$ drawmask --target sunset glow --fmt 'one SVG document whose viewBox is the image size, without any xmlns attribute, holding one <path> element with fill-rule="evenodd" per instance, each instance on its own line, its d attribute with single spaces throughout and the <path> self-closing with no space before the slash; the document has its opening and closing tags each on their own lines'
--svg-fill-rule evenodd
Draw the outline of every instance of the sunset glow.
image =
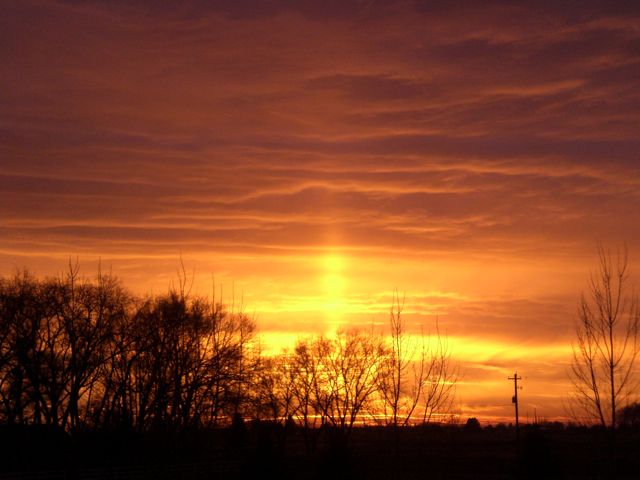
<svg viewBox="0 0 640 480">
<path fill-rule="evenodd" d="M 522 414 L 564 420 L 577 303 L 596 265 L 596 245 L 629 249 L 630 284 L 640 285 L 640 12 L 637 5 L 589 1 L 571 7 L 551 2 L 461 2 L 457 11 L 444 2 L 270 2 L 139 2 L 27 0 L 4 3 L 0 32 L 0 274 L 7 276 L 24 267 L 41 277 L 57 274 L 78 257 L 83 275 L 94 276 L 100 264 L 138 294 L 165 292 L 183 263 L 197 294 L 236 305 L 255 318 L 266 354 L 292 347 L 298 337 L 361 328 L 385 335 L 394 294 L 404 299 L 404 318 L 412 335 L 432 334 L 438 325 L 460 370 L 456 407 L 462 415 L 507 422 L 512 415 L 510 374 L 522 373 Z"/>
<path fill-rule="evenodd" d="M 347 285 L 345 274 L 345 259 L 339 255 L 334 254 L 330 254 L 323 257 L 321 261 L 322 269 L 322 286 L 324 294 L 323 307 L 329 321 L 335 324 L 339 324 L 346 307 L 345 296 Z M 307 306 L 308 310 L 313 311 L 316 307 L 312 304 Z"/>
</svg>

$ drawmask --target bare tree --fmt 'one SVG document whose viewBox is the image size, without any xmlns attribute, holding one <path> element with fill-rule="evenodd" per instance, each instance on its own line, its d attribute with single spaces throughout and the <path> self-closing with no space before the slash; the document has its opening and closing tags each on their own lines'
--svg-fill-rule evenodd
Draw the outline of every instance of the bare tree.
<svg viewBox="0 0 640 480">
<path fill-rule="evenodd" d="M 1 416 L 8 424 L 41 423 L 43 419 L 41 391 L 39 383 L 43 369 L 39 338 L 42 324 L 46 323 L 47 309 L 46 303 L 43 299 L 44 286 L 26 271 L 21 271 L 10 279 L 3 279 L 0 285 L 0 308 L 2 336 L 0 374 L 0 398 L 2 406 Z"/>
<path fill-rule="evenodd" d="M 190 294 L 191 288 L 183 266 L 178 278 L 180 284 L 166 294 L 137 300 L 114 278 L 99 272 L 96 280 L 80 277 L 78 264 L 70 263 L 68 272 L 56 278 L 38 280 L 24 271 L 9 279 L 0 278 L 0 421 L 16 424 L 44 424 L 71 430 L 90 428 L 120 428 L 182 430 L 207 425 L 216 425 L 219 419 L 229 420 L 232 415 L 244 416 L 250 406 L 251 386 L 255 384 L 259 355 L 254 346 L 255 322 L 241 311 L 228 310 L 222 305 Z"/>
<path fill-rule="evenodd" d="M 221 417 L 240 413 L 239 408 L 244 405 L 255 361 L 248 357 L 253 354 L 251 341 L 254 324 L 246 314 L 227 312 L 221 304 L 213 306 L 205 299 L 185 295 L 173 289 L 165 296 L 148 299 L 138 309 L 133 318 L 129 334 L 132 340 L 131 351 L 133 355 L 130 363 L 126 361 L 119 365 L 131 374 L 120 372 L 117 376 L 130 384 L 119 391 L 128 391 L 133 406 L 125 413 L 135 412 L 135 423 L 138 429 L 167 429 L 179 430 L 205 424 L 216 425 Z"/>
<path fill-rule="evenodd" d="M 383 373 L 380 377 L 380 390 L 387 423 L 394 426 L 406 426 L 416 414 L 420 414 L 424 424 L 430 422 L 435 414 L 447 413 L 451 408 L 458 376 L 457 368 L 452 361 L 446 336 L 441 335 L 437 320 L 435 335 L 421 333 L 418 339 L 414 338 L 407 332 L 402 313 L 405 301 L 395 294 L 390 313 L 390 325 L 391 335 L 384 362 Z"/>
<path fill-rule="evenodd" d="M 396 427 L 407 425 L 421 399 L 422 390 L 425 383 L 425 369 L 427 365 L 426 350 L 424 340 L 421 335 L 421 344 L 412 340 L 411 336 L 407 335 L 406 328 L 402 315 L 404 304 L 404 297 L 401 301 L 396 292 L 390 311 L 390 344 L 383 362 L 383 374 L 379 376 L 380 384 L 380 389 L 386 422 Z"/>
<path fill-rule="evenodd" d="M 326 366 L 327 358 L 331 350 L 331 343 L 324 336 L 313 339 L 300 339 L 296 344 L 290 358 L 290 369 L 292 377 L 292 392 L 295 404 L 295 411 L 302 425 L 306 448 L 311 451 L 315 450 L 321 434 L 326 423 L 326 418 L 332 398 L 332 394 L 327 387 L 328 375 Z"/>
<path fill-rule="evenodd" d="M 262 358 L 256 372 L 252 390 L 253 398 L 253 414 L 258 419 L 265 418 L 276 424 L 284 424 L 293 411 L 294 406 L 293 397 L 292 379 L 289 366 L 288 355 L 284 353 L 279 356 Z"/>
<path fill-rule="evenodd" d="M 452 358 L 447 336 L 441 334 L 438 322 L 436 320 L 436 331 L 435 336 L 430 336 L 427 352 L 421 357 L 424 364 L 421 368 L 424 384 L 421 392 L 423 413 L 422 423 L 430 423 L 435 415 L 441 416 L 451 414 L 459 375 L 459 370 Z"/>
<path fill-rule="evenodd" d="M 627 253 L 626 249 L 613 260 L 609 251 L 605 251 L 602 246 L 598 246 L 599 263 L 597 272 L 591 276 L 589 293 L 582 295 L 579 304 L 576 331 L 576 340 L 573 346 L 573 360 L 570 375 L 574 389 L 572 399 L 572 405 L 585 414 L 591 420 L 615 429 L 618 424 L 616 416 L 618 410 L 628 404 L 635 377 L 636 360 L 640 351 L 640 345 L 638 333 L 640 318 L 637 295 L 628 291 Z"/>
<path fill-rule="evenodd" d="M 312 338 L 299 340 L 287 361 L 288 367 L 287 372 L 291 376 L 286 393 L 291 395 L 291 399 L 284 398 L 280 401 L 293 402 L 289 409 L 301 422 L 307 446 L 313 452 L 322 433 L 330 426 L 333 433 L 332 439 L 346 442 L 356 422 L 372 411 L 374 400 L 379 390 L 379 378 L 386 353 L 383 340 L 370 332 L 352 331 L 338 333 L 333 337 L 317 336 Z"/>
<path fill-rule="evenodd" d="M 112 277 L 99 275 L 96 282 L 79 278 L 77 265 L 71 265 L 67 275 L 38 281 L 25 272 L 3 282 L 0 303 L 3 328 L 0 333 L 2 351 L 0 372 L 0 397 L 7 422 L 45 424 L 70 429 L 87 425 L 95 420 L 94 407 L 105 391 L 100 379 L 106 360 L 106 355 L 112 325 L 116 317 L 123 318 L 126 293 Z"/>
<path fill-rule="evenodd" d="M 63 426 L 72 429 L 86 425 L 94 414 L 94 408 L 100 396 L 104 394 L 104 386 L 99 384 L 108 352 L 113 332 L 113 328 L 117 321 L 126 315 L 127 295 L 115 278 L 110 275 L 103 275 L 99 267 L 96 280 L 81 279 L 78 274 L 79 268 L 77 263 L 70 266 L 66 277 L 60 278 L 56 285 L 58 304 L 56 314 L 64 328 L 64 337 L 63 344 L 68 347 L 68 356 L 65 360 L 67 404 L 63 414 Z"/>
<path fill-rule="evenodd" d="M 352 332 L 339 332 L 331 342 L 331 352 L 326 357 L 327 380 L 328 392 L 330 399 L 327 417 L 333 426 L 336 427 L 348 437 L 358 417 L 362 415 L 379 389 L 379 376 L 382 370 L 381 365 L 387 353 L 382 339 L 372 333 L 363 331 Z"/>
</svg>

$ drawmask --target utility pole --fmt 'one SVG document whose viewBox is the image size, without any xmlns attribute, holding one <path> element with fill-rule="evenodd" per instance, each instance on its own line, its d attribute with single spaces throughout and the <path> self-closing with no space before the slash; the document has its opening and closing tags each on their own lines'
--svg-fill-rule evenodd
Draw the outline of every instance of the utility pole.
<svg viewBox="0 0 640 480">
<path fill-rule="evenodd" d="M 512 398 L 512 402 L 515 407 L 515 417 L 516 437 L 516 441 L 519 445 L 519 427 L 518 394 L 518 381 L 523 378 L 518 375 L 516 370 L 513 377 L 508 377 L 508 380 L 513 380 L 514 384 L 514 395 Z"/>
</svg>

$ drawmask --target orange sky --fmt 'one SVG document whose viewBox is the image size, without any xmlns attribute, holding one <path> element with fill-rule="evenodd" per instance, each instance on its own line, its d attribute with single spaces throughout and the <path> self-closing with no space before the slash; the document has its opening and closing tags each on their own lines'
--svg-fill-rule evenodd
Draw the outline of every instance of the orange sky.
<svg viewBox="0 0 640 480">
<path fill-rule="evenodd" d="M 99 258 L 137 292 L 165 292 L 182 259 L 194 273 L 197 292 L 209 294 L 212 274 L 228 300 L 234 294 L 257 318 L 265 343 L 293 342 L 296 336 L 352 326 L 385 326 L 393 291 L 406 292 L 406 317 L 416 331 L 434 329 L 436 316 L 448 335 L 463 375 L 459 390 L 462 413 L 489 419 L 511 415 L 511 385 L 505 378 L 516 369 L 523 375 L 522 412 L 552 418 L 562 416 L 576 303 L 596 262 L 596 244 L 628 245 L 633 279 L 640 270 L 640 138 L 640 10 L 634 2 L 490 2 L 457 2 L 455 11 L 442 2 L 378 2 L 180 2 L 180 7 L 158 2 L 28 0 L 2 3 L 0 38 L 0 274 L 25 266 L 41 276 L 62 270 L 70 256 L 79 256 L 86 274 L 94 273 Z"/>
</svg>

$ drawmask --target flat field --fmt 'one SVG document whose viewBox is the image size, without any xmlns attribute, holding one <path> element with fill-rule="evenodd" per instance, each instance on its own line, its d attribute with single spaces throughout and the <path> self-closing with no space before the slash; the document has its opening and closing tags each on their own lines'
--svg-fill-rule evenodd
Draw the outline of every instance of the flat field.
<svg viewBox="0 0 640 480">
<path fill-rule="evenodd" d="M 13 479 L 152 479 L 278 478 L 289 479 L 475 479 L 546 478 L 569 479 L 640 479 L 640 431 L 618 431 L 613 437 L 610 432 L 592 428 L 566 427 L 558 425 L 522 427 L 518 445 L 513 427 L 505 426 L 468 429 L 457 426 L 406 427 L 395 430 L 389 427 L 357 427 L 346 437 L 338 431 L 325 430 L 315 440 L 314 432 L 262 423 L 247 425 L 243 428 L 175 433 L 160 432 L 143 434 L 114 432 L 68 434 L 40 428 L 17 429 L 1 427 L 2 458 L 0 478 Z"/>
</svg>

